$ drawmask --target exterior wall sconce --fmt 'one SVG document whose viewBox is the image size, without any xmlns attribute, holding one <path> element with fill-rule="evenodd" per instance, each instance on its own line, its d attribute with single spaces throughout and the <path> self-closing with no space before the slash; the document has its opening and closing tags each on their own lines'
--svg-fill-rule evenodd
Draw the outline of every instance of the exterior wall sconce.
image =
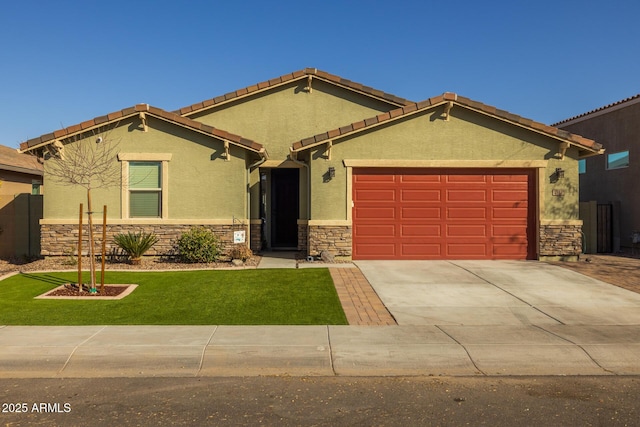
<svg viewBox="0 0 640 427">
<path fill-rule="evenodd" d="M 555 173 L 557 179 L 563 179 L 565 174 L 565 171 L 561 168 L 556 168 Z"/>
<path fill-rule="evenodd" d="M 329 167 L 328 170 L 328 174 L 330 178 L 335 178 L 335 167 Z"/>
</svg>

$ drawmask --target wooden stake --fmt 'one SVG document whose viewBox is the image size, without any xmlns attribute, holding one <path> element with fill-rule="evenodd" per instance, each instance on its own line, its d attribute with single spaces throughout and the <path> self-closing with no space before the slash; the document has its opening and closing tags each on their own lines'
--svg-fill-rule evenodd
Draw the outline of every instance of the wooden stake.
<svg viewBox="0 0 640 427">
<path fill-rule="evenodd" d="M 79 222 L 78 245 L 78 291 L 80 295 L 82 289 L 82 242 L 83 220 L 83 205 L 84 204 L 80 203 L 79 208 Z"/>
<path fill-rule="evenodd" d="M 89 240 L 89 248 L 91 283 L 90 289 L 94 291 L 96 287 L 96 280 L 95 273 L 96 275 L 95 260 L 95 244 L 94 239 L 92 203 L 91 194 L 90 189 L 87 190 L 88 214 Z"/>
<path fill-rule="evenodd" d="M 106 235 L 107 213 L 107 207 L 105 204 L 103 207 L 103 226 L 102 231 L 103 229 L 102 236 L 102 253 L 101 276 L 100 291 L 104 296 L 104 283 L 105 271 L 106 249 Z"/>
</svg>

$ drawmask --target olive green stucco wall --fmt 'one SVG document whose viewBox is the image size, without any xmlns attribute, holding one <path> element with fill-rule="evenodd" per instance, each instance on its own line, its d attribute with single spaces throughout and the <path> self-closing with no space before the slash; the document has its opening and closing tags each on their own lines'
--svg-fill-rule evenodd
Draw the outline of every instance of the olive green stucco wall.
<svg viewBox="0 0 640 427">
<path fill-rule="evenodd" d="M 398 107 L 326 83 L 318 79 L 313 80 L 311 94 L 305 88 L 308 80 L 304 79 L 263 92 L 251 97 L 234 101 L 219 107 L 189 117 L 193 119 L 261 143 L 265 146 L 271 159 L 284 161 L 289 153 L 289 148 L 295 141 L 369 117 L 374 116 L 379 112 L 391 110 Z"/>
<path fill-rule="evenodd" d="M 460 107 L 453 107 L 449 122 L 442 119 L 443 108 L 409 117 L 335 141 L 331 153 L 331 160 L 325 160 L 325 146 L 309 150 L 311 158 L 312 215 L 313 220 L 347 220 L 347 170 L 342 161 L 346 159 L 372 159 L 473 161 L 478 160 L 511 161 L 548 160 L 547 169 L 540 169 L 539 190 L 542 195 L 540 219 L 553 220 L 570 220 L 578 218 L 578 194 L 577 185 L 578 175 L 575 149 L 569 149 L 563 161 L 555 158 L 560 142 L 539 134 Z M 555 183 L 551 182 L 557 166 L 565 170 L 565 178 Z M 327 180 L 328 167 L 335 167 L 335 178 Z M 552 189 L 564 190 L 564 197 L 552 196 Z"/>
<path fill-rule="evenodd" d="M 147 133 L 143 131 L 138 118 L 119 123 L 118 127 L 109 132 L 105 139 L 115 142 L 120 141 L 119 153 L 171 153 L 172 157 L 168 164 L 168 188 L 163 191 L 163 197 L 168 197 L 168 220 L 191 219 L 217 219 L 246 218 L 247 194 L 247 181 L 246 168 L 247 162 L 257 159 L 245 150 L 232 145 L 230 149 L 230 162 L 221 156 L 224 152 L 223 142 L 149 116 Z M 47 189 L 44 210 L 44 219 L 78 220 L 78 203 L 84 203 L 86 208 L 86 191 L 78 187 L 56 185 L 52 183 Z M 108 208 L 108 217 L 112 219 L 121 219 L 121 191 L 119 187 L 114 187 L 107 190 L 97 189 L 92 191 L 93 207 L 94 211 L 102 211 L 102 206 L 106 204 Z M 83 141 L 95 145 L 95 134 Z M 120 163 L 115 157 L 113 161 L 116 167 L 120 169 Z M 45 181 L 49 180 L 45 171 Z"/>
<path fill-rule="evenodd" d="M 273 167 L 274 163 L 287 159 L 291 145 L 296 141 L 385 111 L 389 111 L 398 107 L 330 84 L 317 79 L 312 79 L 312 92 L 306 91 L 307 79 L 285 85 L 196 114 L 189 116 L 190 118 L 258 142 L 264 145 L 269 155 L 270 164 L 267 168 Z M 256 169 L 251 172 L 251 218 L 259 218 L 259 171 Z M 307 219 L 307 171 L 303 167 L 300 171 L 300 219 Z M 286 167 L 296 166 L 289 163 Z"/>
</svg>

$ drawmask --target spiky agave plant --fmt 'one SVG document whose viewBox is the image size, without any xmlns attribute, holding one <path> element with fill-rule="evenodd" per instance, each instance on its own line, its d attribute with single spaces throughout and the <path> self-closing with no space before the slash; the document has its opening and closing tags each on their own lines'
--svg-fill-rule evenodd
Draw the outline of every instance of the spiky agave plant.
<svg viewBox="0 0 640 427">
<path fill-rule="evenodd" d="M 133 264 L 139 264 L 142 256 L 158 241 L 158 237 L 152 233 L 146 233 L 142 232 L 136 233 L 127 232 L 127 234 L 122 233 L 114 236 L 114 241 L 130 258 Z"/>
</svg>

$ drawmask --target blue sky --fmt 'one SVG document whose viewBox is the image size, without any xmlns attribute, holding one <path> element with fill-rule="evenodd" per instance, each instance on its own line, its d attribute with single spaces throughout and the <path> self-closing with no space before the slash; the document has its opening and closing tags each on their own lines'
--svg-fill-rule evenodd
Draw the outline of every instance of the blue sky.
<svg viewBox="0 0 640 427">
<path fill-rule="evenodd" d="M 583 1 L 566 0 L 510 1 L 346 1 L 179 1 L 151 0 L 75 1 L 24 0 L 3 4 L 0 20 L 0 144 L 16 147 L 24 140 L 139 103 L 147 103 L 170 111 L 306 67 L 314 67 L 416 102 L 449 91 L 549 124 L 640 93 L 640 4 L 637 0 Z"/>
</svg>

